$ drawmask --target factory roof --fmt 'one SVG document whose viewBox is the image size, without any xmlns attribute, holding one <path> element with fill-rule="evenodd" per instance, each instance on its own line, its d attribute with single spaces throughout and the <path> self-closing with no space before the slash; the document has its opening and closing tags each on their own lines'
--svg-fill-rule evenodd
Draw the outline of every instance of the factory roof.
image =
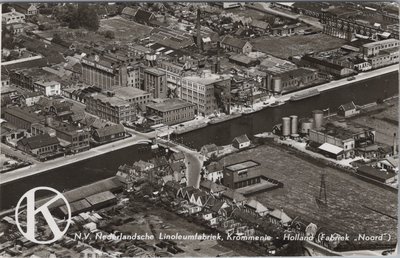
<svg viewBox="0 0 400 258">
<path fill-rule="evenodd" d="M 298 69 L 289 70 L 278 74 L 279 78 L 280 76 L 283 81 L 288 80 L 300 77 L 307 76 L 311 74 L 315 74 L 316 72 L 315 70 L 306 68 L 296 68 Z"/>
<path fill-rule="evenodd" d="M 329 143 L 323 143 L 320 147 L 319 145 L 319 149 L 336 155 L 340 154 L 343 150 L 343 148 L 338 147 Z"/>
<path fill-rule="evenodd" d="M 283 224 L 289 223 L 289 222 L 293 220 L 285 213 L 280 209 L 277 209 L 273 210 L 273 211 L 269 213 L 269 217 L 270 216 L 280 220 Z"/>
<path fill-rule="evenodd" d="M 158 76 L 162 76 L 166 74 L 165 71 L 164 71 L 160 69 L 150 67 L 150 68 L 145 69 L 144 72 L 145 72 Z"/>
<path fill-rule="evenodd" d="M 123 133 L 125 132 L 125 130 L 124 126 L 120 124 L 115 124 L 117 125 L 113 125 L 102 127 L 104 128 L 99 128 L 95 130 L 99 137 L 103 137 L 107 136 L 112 135 Z"/>
<path fill-rule="evenodd" d="M 204 73 L 200 75 L 196 75 L 188 76 L 184 77 L 183 79 L 197 83 L 205 85 L 213 84 L 214 83 L 225 80 L 230 79 L 230 76 L 228 75 L 222 75 L 203 72 Z"/>
<path fill-rule="evenodd" d="M 246 160 L 248 161 L 245 161 L 238 163 L 227 166 L 226 169 L 236 172 L 236 171 L 240 171 L 246 169 L 252 168 L 260 165 L 259 163 L 251 160 Z"/>
<path fill-rule="evenodd" d="M 369 48 L 381 45 L 382 44 L 384 44 L 397 43 L 395 42 L 399 43 L 399 40 L 395 39 L 387 39 L 385 40 L 379 41 L 368 43 L 363 45 L 363 47 L 368 48 Z"/>
<path fill-rule="evenodd" d="M 344 67 L 340 65 L 331 63 L 327 61 L 321 59 L 315 58 L 311 56 L 307 55 L 306 55 L 302 57 L 302 60 L 304 60 L 314 64 L 325 66 L 336 70 L 342 70 Z"/>
<path fill-rule="evenodd" d="M 39 135 L 28 138 L 24 138 L 19 141 L 18 144 L 20 144 L 23 146 L 28 146 L 32 151 L 32 149 L 36 149 L 52 145 L 59 144 L 59 139 L 58 141 L 57 137 L 52 137 L 48 134 L 39 134 Z"/>
<path fill-rule="evenodd" d="M 113 91 L 115 94 L 115 96 L 125 100 L 127 100 L 138 96 L 149 95 L 151 94 L 147 92 L 136 88 L 130 87 L 115 87 L 114 86 Z"/>
<path fill-rule="evenodd" d="M 248 41 L 247 41 L 227 35 L 223 38 L 222 43 L 233 47 L 242 49 Z"/>
<path fill-rule="evenodd" d="M 121 13 L 122 15 L 126 15 L 134 17 L 137 11 L 138 10 L 130 7 L 125 7 L 122 11 Z"/>
<path fill-rule="evenodd" d="M 14 116 L 26 121 L 33 123 L 36 123 L 40 121 L 44 120 L 44 117 L 32 112 L 29 111 L 31 110 L 14 107 L 9 107 L 11 108 L 6 108 L 5 113 L 7 113 Z"/>
<path fill-rule="evenodd" d="M 122 184 L 117 177 L 113 177 L 98 181 L 94 183 L 77 188 L 63 193 L 64 196 L 70 204 L 71 203 L 80 200 L 92 195 L 106 191 L 110 191 L 112 192 L 118 190 L 122 188 Z M 60 199 L 51 204 L 51 208 L 55 208 L 66 204 Z M 43 204 L 50 200 L 51 197 L 37 201 L 38 207 Z"/>
<path fill-rule="evenodd" d="M 112 200 L 116 198 L 114 194 L 113 194 L 109 191 L 106 191 L 98 193 L 92 195 L 85 198 L 91 205 L 95 205 L 101 203 Z"/>
<path fill-rule="evenodd" d="M 176 110 L 184 108 L 196 106 L 194 104 L 178 99 L 168 99 L 163 102 L 157 103 L 152 103 L 145 105 L 148 107 L 152 109 L 154 109 L 161 112 L 167 112 L 169 111 Z"/>
<path fill-rule="evenodd" d="M 58 85 L 60 83 L 58 82 L 53 80 L 51 81 L 39 80 L 41 81 L 36 81 L 35 84 L 46 87 L 50 87 L 54 85 Z"/>
</svg>

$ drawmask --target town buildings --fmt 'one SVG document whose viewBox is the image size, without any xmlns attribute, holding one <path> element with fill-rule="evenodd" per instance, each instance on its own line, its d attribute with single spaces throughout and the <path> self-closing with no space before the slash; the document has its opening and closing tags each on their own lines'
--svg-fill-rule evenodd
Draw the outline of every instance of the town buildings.
<svg viewBox="0 0 400 258">
<path fill-rule="evenodd" d="M 162 123 L 164 124 L 171 125 L 180 123 L 188 121 L 194 119 L 196 106 L 194 104 L 178 99 L 169 99 L 156 103 L 151 103 L 146 105 L 146 115 L 150 121 L 154 124 Z"/>
<path fill-rule="evenodd" d="M 15 126 L 17 128 L 28 130 L 30 130 L 32 125 L 39 122 L 43 122 L 45 119 L 45 117 L 35 113 L 29 109 L 28 108 L 10 107 L 5 110 L 4 115 L 5 119 L 11 124 Z"/>
<path fill-rule="evenodd" d="M 229 35 L 227 36 L 225 36 L 220 43 L 220 45 L 222 48 L 236 53 L 240 53 L 247 54 L 251 52 L 253 47 L 251 43 L 248 41 L 243 40 L 238 38 L 235 38 Z"/>
</svg>

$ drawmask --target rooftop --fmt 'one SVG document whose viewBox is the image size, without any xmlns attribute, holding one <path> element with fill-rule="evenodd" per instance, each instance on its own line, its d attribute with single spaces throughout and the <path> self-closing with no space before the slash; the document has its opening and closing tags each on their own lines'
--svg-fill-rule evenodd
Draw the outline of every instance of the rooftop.
<svg viewBox="0 0 400 258">
<path fill-rule="evenodd" d="M 159 103 L 155 103 L 147 104 L 147 107 L 157 110 L 157 111 L 166 112 L 170 111 L 184 108 L 189 107 L 195 106 L 195 105 L 179 99 L 169 99 Z"/>
<path fill-rule="evenodd" d="M 362 45 L 364 46 L 362 47 L 369 48 L 381 45 L 382 44 L 399 43 L 399 40 L 391 38 L 392 39 L 388 39 L 380 41 L 378 41 L 369 43 Z"/>
<path fill-rule="evenodd" d="M 227 166 L 226 169 L 230 170 L 235 172 L 247 169 L 255 167 L 260 165 L 259 163 L 251 160 L 246 160 L 248 161 L 245 161 L 231 165 Z"/>
<path fill-rule="evenodd" d="M 48 87 L 52 86 L 60 84 L 59 83 L 59 82 L 52 80 L 53 81 L 49 81 L 39 80 L 41 81 L 37 81 L 34 83 L 42 86 L 47 87 Z"/>
<path fill-rule="evenodd" d="M 52 137 L 48 134 L 39 134 L 39 135 L 28 138 L 21 139 L 18 143 L 24 146 L 28 145 L 30 149 L 37 149 L 43 147 L 49 146 L 50 145 L 54 145 L 59 143 L 59 139 L 58 141 L 57 137 Z"/>
<path fill-rule="evenodd" d="M 161 76 L 165 75 L 165 71 L 159 70 L 161 69 L 153 68 L 148 68 L 143 71 L 157 76 Z"/>
<path fill-rule="evenodd" d="M 205 85 L 209 85 L 217 82 L 225 80 L 230 79 L 230 76 L 228 75 L 224 75 L 214 74 L 206 72 L 202 72 L 204 73 L 200 75 L 193 75 L 184 77 L 186 80 L 201 84 Z"/>
</svg>

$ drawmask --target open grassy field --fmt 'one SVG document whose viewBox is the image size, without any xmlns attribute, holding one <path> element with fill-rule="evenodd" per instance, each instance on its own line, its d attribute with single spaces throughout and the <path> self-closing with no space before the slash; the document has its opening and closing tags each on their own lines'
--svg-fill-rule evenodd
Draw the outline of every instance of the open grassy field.
<svg viewBox="0 0 400 258">
<path fill-rule="evenodd" d="M 353 122 L 364 126 L 368 126 L 374 128 L 376 131 L 376 142 L 381 143 L 391 146 L 393 145 L 393 135 L 398 132 L 398 99 L 396 98 L 387 103 L 382 105 L 378 105 L 377 108 L 381 108 L 386 106 L 387 108 L 377 113 L 370 114 L 368 113 L 362 116 L 358 116 L 352 119 Z"/>
<path fill-rule="evenodd" d="M 225 164 L 231 164 L 250 159 L 261 163 L 264 175 L 280 181 L 284 184 L 283 188 L 262 193 L 252 196 L 268 207 L 281 208 L 293 218 L 298 217 L 307 222 L 314 222 L 318 227 L 322 227 L 341 234 L 357 235 L 361 233 L 376 235 L 383 233 L 390 233 L 394 242 L 396 238 L 397 220 L 373 211 L 371 209 L 377 210 L 390 216 L 397 216 L 397 195 L 378 186 L 368 183 L 341 171 L 321 165 L 313 160 L 307 161 L 280 147 L 264 145 L 259 147 L 225 157 Z M 314 198 L 318 196 L 321 182 L 321 175 L 324 171 L 326 175 L 327 203 L 328 207 L 320 210 Z"/>
<path fill-rule="evenodd" d="M 149 36 L 152 29 L 151 27 L 147 26 L 131 21 L 124 19 L 118 16 L 106 19 L 102 19 L 100 22 L 100 27 L 99 31 L 107 31 L 107 30 L 115 32 L 115 39 L 120 40 L 133 40 L 143 38 Z"/>
<path fill-rule="evenodd" d="M 333 37 L 320 33 L 317 34 L 307 35 L 298 35 L 287 37 L 263 37 L 252 39 L 251 42 L 256 50 L 270 54 L 274 56 L 286 59 L 290 56 L 300 55 L 311 51 L 315 51 L 315 52 L 332 49 L 339 47 L 345 44 L 345 40 Z"/>
</svg>

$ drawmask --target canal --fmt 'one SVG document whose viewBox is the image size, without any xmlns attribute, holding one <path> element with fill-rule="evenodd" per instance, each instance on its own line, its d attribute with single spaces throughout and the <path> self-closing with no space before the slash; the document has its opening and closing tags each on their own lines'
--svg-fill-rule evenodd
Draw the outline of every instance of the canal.
<svg viewBox="0 0 400 258">
<path fill-rule="evenodd" d="M 362 105 L 373 102 L 380 98 L 384 99 L 398 94 L 398 73 L 394 72 L 363 81 L 357 82 L 322 93 L 318 96 L 294 102 L 290 102 L 282 106 L 265 109 L 256 113 L 218 124 L 210 126 L 179 136 L 177 140 L 182 141 L 189 146 L 197 148 L 209 143 L 215 143 L 219 145 L 229 144 L 234 137 L 242 134 L 253 135 L 261 132 L 270 131 L 274 125 L 280 122 L 282 116 L 295 115 L 302 117 L 310 117 L 312 110 L 330 108 L 332 112 L 336 111 L 337 107 L 346 102 L 353 101 L 358 105 Z M 149 160 L 153 155 L 148 145 L 137 145 L 115 151 L 70 165 L 2 185 L 0 189 L 0 210 L 11 208 L 25 192 L 34 187 L 41 186 L 49 186 L 61 191 L 74 188 L 115 175 L 118 166 L 125 163 L 132 163 L 139 160 Z"/>
</svg>

